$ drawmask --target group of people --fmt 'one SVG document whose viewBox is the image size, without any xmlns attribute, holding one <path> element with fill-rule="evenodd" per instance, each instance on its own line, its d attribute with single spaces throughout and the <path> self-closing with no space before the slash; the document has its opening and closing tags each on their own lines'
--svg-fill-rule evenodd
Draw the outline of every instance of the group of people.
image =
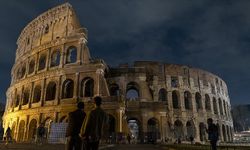
<svg viewBox="0 0 250 150">
<path fill-rule="evenodd" d="M 101 107 L 102 102 L 102 98 L 98 96 L 94 98 L 95 105 L 95 109 L 93 109 L 87 116 L 84 110 L 84 103 L 80 101 L 77 105 L 77 110 L 74 111 L 69 113 L 67 130 L 66 131 L 67 142 L 66 149 L 69 150 L 98 150 L 99 144 L 100 138 L 101 140 L 103 128 L 108 119 L 107 115 Z"/>
</svg>

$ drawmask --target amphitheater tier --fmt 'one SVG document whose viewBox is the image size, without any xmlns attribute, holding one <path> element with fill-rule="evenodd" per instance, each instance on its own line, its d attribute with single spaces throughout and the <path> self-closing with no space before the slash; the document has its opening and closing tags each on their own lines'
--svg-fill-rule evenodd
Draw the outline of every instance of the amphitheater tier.
<svg viewBox="0 0 250 150">
<path fill-rule="evenodd" d="M 219 77 L 213 74 L 203 70 L 183 65 L 167 64 L 158 62 L 144 61 L 137 61 L 131 66 L 124 64 L 117 67 L 110 67 L 101 59 L 92 59 L 87 44 L 87 30 L 81 27 L 73 9 L 71 5 L 67 3 L 53 8 L 39 16 L 25 27 L 20 36 L 17 42 L 18 46 L 16 54 L 16 60 L 12 70 L 12 82 L 7 92 L 6 109 L 3 119 L 5 129 L 11 126 L 13 137 L 19 142 L 32 140 L 36 133 L 35 130 L 40 123 L 45 123 L 49 135 L 50 124 L 67 122 L 68 113 L 76 108 L 76 103 L 80 101 L 85 102 L 85 111 L 89 112 L 94 106 L 92 98 L 97 95 L 103 97 L 103 106 L 105 110 L 109 115 L 109 130 L 105 135 L 109 136 L 115 133 L 131 133 L 135 134 L 138 140 L 143 141 L 148 140 L 154 136 L 160 141 L 165 141 L 178 138 L 185 140 L 191 136 L 195 137 L 196 141 L 205 141 L 207 138 L 205 131 L 206 122 L 207 118 L 213 118 L 218 125 L 220 130 L 220 139 L 225 142 L 232 141 L 233 127 L 231 113 L 230 114 L 231 106 L 226 83 Z M 138 127 L 136 131 L 131 130 L 134 124 Z"/>
</svg>

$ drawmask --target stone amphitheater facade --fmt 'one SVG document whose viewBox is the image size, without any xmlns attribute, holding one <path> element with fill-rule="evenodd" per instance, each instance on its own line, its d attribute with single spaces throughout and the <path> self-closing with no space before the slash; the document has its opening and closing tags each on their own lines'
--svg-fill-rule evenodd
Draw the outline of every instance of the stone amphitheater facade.
<svg viewBox="0 0 250 150">
<path fill-rule="evenodd" d="M 101 59 L 92 59 L 87 44 L 87 30 L 81 27 L 74 10 L 70 4 L 67 3 L 51 9 L 42 14 L 29 23 L 23 30 L 17 41 L 16 59 L 11 72 L 12 78 L 11 84 L 6 93 L 7 97 L 5 113 L 3 117 L 3 124 L 6 130 L 9 126 L 12 130 L 13 138 L 20 142 L 25 141 L 30 141 L 35 136 L 37 126 L 43 122 L 48 130 L 51 123 L 67 122 L 67 114 L 76 108 L 76 103 L 80 101 L 85 102 L 85 111 L 87 112 L 93 108 L 93 97 L 98 95 L 103 98 L 103 107 L 109 115 L 109 130 L 104 134 L 125 133 L 132 132 L 139 140 L 144 141 L 153 137 L 164 142 L 172 139 L 180 138 L 184 140 L 192 136 L 198 141 L 205 141 L 207 137 L 205 131 L 206 122 L 207 118 L 213 118 L 218 125 L 220 130 L 220 140 L 227 142 L 232 141 L 233 137 L 233 127 L 232 118 L 230 113 L 231 107 L 226 83 L 222 79 L 215 75 L 206 71 L 183 65 L 166 64 L 158 62 L 142 61 L 137 61 L 131 66 L 124 64 L 114 68 L 110 67 Z"/>
</svg>

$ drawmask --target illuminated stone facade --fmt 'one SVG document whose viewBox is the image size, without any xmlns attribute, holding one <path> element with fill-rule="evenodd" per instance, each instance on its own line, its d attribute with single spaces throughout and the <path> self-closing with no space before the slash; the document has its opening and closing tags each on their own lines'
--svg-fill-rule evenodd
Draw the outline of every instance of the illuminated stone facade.
<svg viewBox="0 0 250 150">
<path fill-rule="evenodd" d="M 133 66 L 129 66 L 124 64 L 116 68 L 109 68 L 102 59 L 91 59 L 87 43 L 87 30 L 81 27 L 74 11 L 70 4 L 67 3 L 51 9 L 37 17 L 25 27 L 17 41 L 17 47 L 15 64 L 12 69 L 12 79 L 11 84 L 7 92 L 6 110 L 3 118 L 5 130 L 9 126 L 12 130 L 14 139 L 20 142 L 25 141 L 29 141 L 34 138 L 36 129 L 39 124 L 44 122 L 48 129 L 52 122 L 67 122 L 67 114 L 76 108 L 76 103 L 80 101 L 84 101 L 86 105 L 86 112 L 93 108 L 92 97 L 98 95 L 103 97 L 103 107 L 109 115 L 109 131 L 104 135 L 109 135 L 113 133 L 128 133 L 130 127 L 136 127 L 131 132 L 141 141 L 149 140 L 153 138 L 163 141 L 179 137 L 184 140 L 193 135 L 198 142 L 206 139 L 204 126 L 208 117 L 213 118 L 220 128 L 221 141 L 232 141 L 233 126 L 230 111 L 231 107 L 227 89 L 225 82 L 217 76 L 205 71 L 181 65 L 168 64 L 164 64 L 156 62 L 141 61 L 135 62 Z"/>
</svg>

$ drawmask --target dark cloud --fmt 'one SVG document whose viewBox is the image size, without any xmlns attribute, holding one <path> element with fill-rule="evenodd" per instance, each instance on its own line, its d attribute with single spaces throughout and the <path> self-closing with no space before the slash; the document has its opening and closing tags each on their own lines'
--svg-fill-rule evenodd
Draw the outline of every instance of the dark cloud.
<svg viewBox="0 0 250 150">
<path fill-rule="evenodd" d="M 76 11 L 82 25 L 88 29 L 89 33 L 89 46 L 92 56 L 102 58 L 109 64 L 114 66 L 120 63 L 131 62 L 137 60 L 152 60 L 171 63 L 184 64 L 204 69 L 214 73 L 218 75 L 227 82 L 232 103 L 248 103 L 250 86 L 249 82 L 250 74 L 250 53 L 249 49 L 250 45 L 250 9 L 250 1 L 242 0 L 222 0 L 218 1 L 200 0 L 155 0 L 136 0 L 132 1 L 114 0 L 107 0 L 104 2 L 93 0 L 87 0 L 83 1 L 75 0 L 70 1 Z M 42 1 L 36 2 L 29 0 L 11 0 L 6 2 L 0 1 L 0 46 L 0 58 L 1 74 L 0 81 L 2 85 L 0 88 L 0 99 L 4 99 L 5 92 L 10 83 L 10 71 L 14 61 L 16 47 L 15 42 L 22 29 L 33 19 L 40 14 L 50 8 L 64 2 L 63 0 L 59 1 Z"/>
</svg>

